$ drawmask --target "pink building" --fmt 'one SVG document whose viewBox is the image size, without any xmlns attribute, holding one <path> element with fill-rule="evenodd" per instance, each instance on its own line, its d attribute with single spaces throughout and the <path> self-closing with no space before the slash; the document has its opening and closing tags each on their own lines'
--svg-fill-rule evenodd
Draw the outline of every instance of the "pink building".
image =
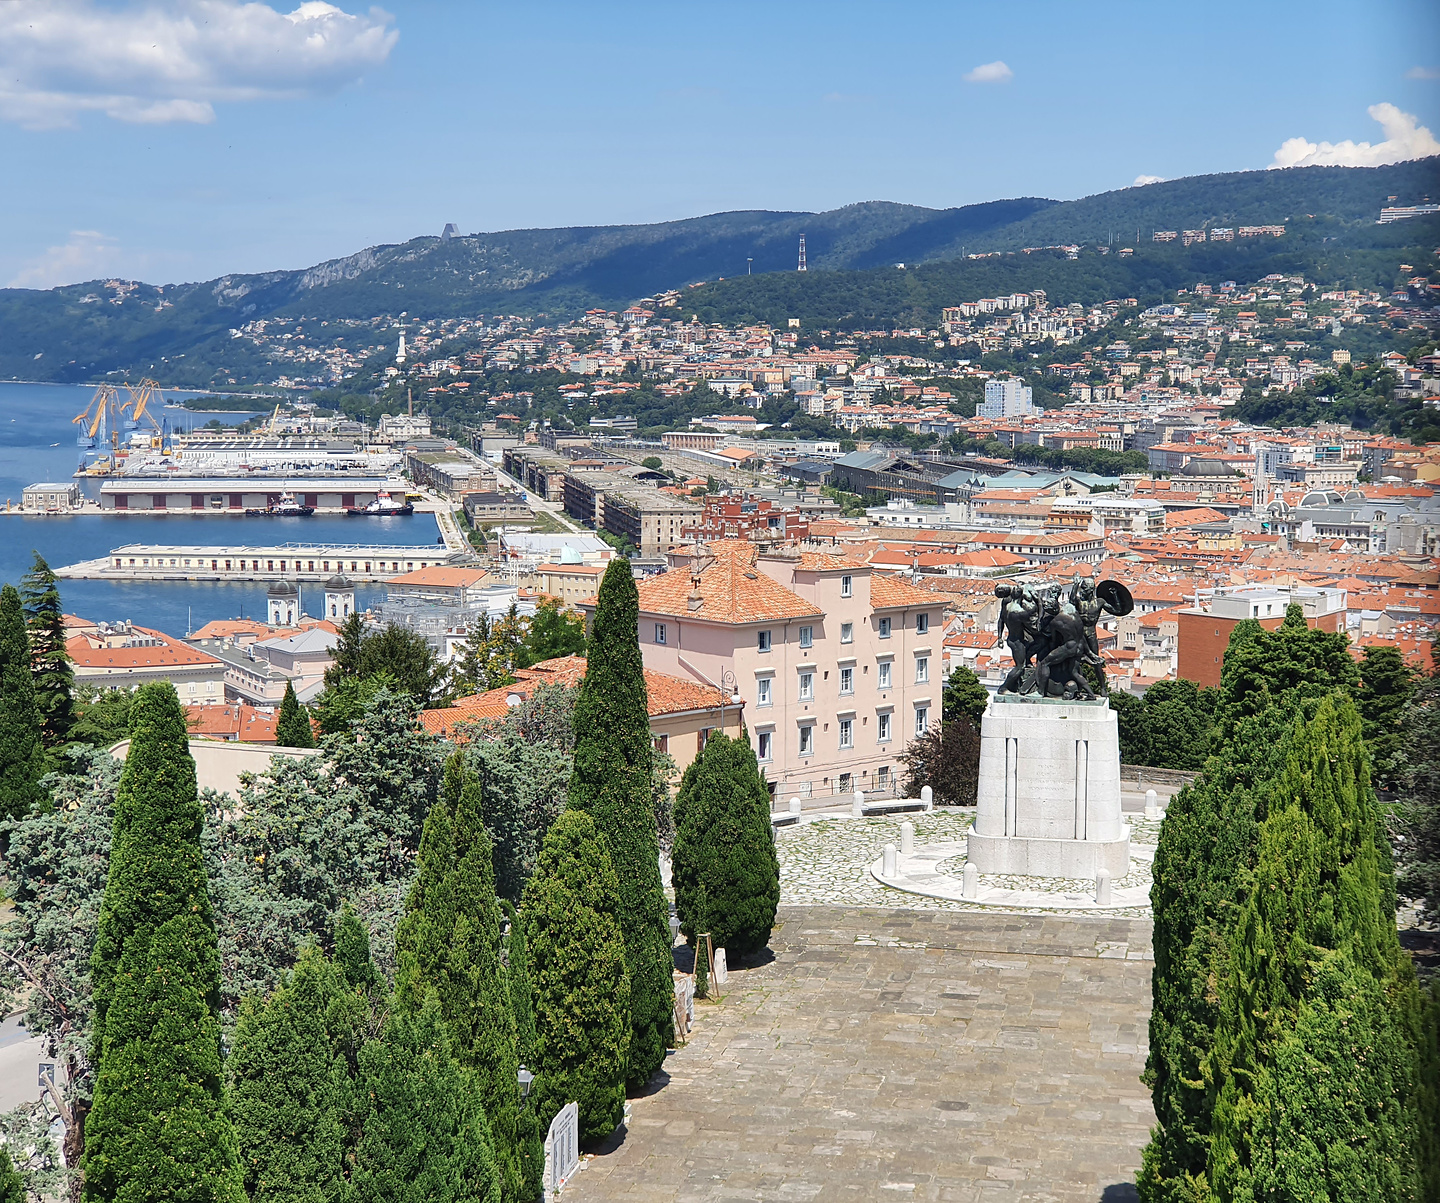
<svg viewBox="0 0 1440 1203">
<path fill-rule="evenodd" d="M 744 699 L 750 740 L 776 799 L 896 790 L 902 770 L 897 760 L 910 741 L 940 719 L 944 597 L 872 570 L 866 562 L 844 556 L 783 549 L 765 552 L 746 540 L 727 540 L 671 551 L 672 571 L 639 583 L 639 640 L 646 668 L 721 686 Z"/>
</svg>

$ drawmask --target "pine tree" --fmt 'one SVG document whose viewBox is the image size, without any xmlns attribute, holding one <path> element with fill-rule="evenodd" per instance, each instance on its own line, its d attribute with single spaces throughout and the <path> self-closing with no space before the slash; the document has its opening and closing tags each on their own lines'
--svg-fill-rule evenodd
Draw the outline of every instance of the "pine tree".
<svg viewBox="0 0 1440 1203">
<path fill-rule="evenodd" d="M 66 646 L 66 632 L 57 578 L 37 550 L 31 572 L 23 579 L 21 591 L 29 635 L 33 681 L 43 746 L 48 749 L 59 749 L 68 742 L 75 717 L 73 668 Z"/>
<path fill-rule="evenodd" d="M 966 717 L 978 730 L 989 701 L 990 695 L 973 671 L 964 665 L 958 665 L 952 671 L 945 683 L 942 698 L 942 711 L 943 721 L 948 722 L 960 716 Z"/>
<path fill-rule="evenodd" d="M 683 930 L 693 944 L 703 917 L 717 946 L 738 957 L 764 947 L 769 940 L 779 899 L 778 863 L 770 821 L 769 797 L 750 742 L 717 734 L 710 738 L 701 756 L 687 768 L 676 802 L 677 830 L 672 870 L 677 908 Z M 696 899 L 702 888 L 708 901 L 705 916 L 697 914 Z"/>
<path fill-rule="evenodd" d="M 235 1202 L 243 1198 L 234 1134 L 222 1105 L 219 1012 L 220 976 L 216 936 L 200 842 L 203 817 L 182 709 L 172 685 L 151 683 L 138 690 L 132 712 L 132 741 L 116 797 L 109 872 L 92 955 L 94 1099 L 86 1124 L 84 1193 L 87 1200 Z"/>
<path fill-rule="evenodd" d="M 348 1080 L 331 1032 L 332 1012 L 344 1013 L 337 1005 L 349 989 L 340 971 L 313 945 L 302 952 L 290 980 L 263 1002 L 249 998 L 242 1009 L 227 1067 L 227 1108 L 235 1130 L 246 1195 L 254 1203 L 273 1200 L 300 1203 L 337 1198 L 342 1186 L 347 1136 L 345 1113 Z"/>
<path fill-rule="evenodd" d="M 1220 982 L 1220 1019 L 1206 1073 L 1214 1103 L 1208 1182 L 1219 1198 L 1407 1198 L 1416 1194 L 1419 1146 L 1418 1017 L 1422 1009 L 1409 961 L 1400 951 L 1379 807 L 1374 798 L 1359 716 L 1353 704 L 1325 698 L 1312 719 L 1298 718 L 1289 736 L 1261 830 L 1252 886 L 1232 928 L 1229 972 Z"/>
<path fill-rule="evenodd" d="M 19 592 L 7 583 L 0 591 L 0 818 L 18 818 L 31 812 L 45 797 L 39 783 L 44 770 L 44 752 L 40 738 L 39 715 L 31 669 L 31 654 Z"/>
<path fill-rule="evenodd" d="M 605 843 L 587 813 L 569 809 L 552 826 L 541 849 L 536 872 L 526 886 L 521 909 L 535 1017 L 535 1084 L 530 1102 L 543 1129 L 568 1101 L 579 1103 L 581 1140 L 601 1139 L 622 1123 L 630 1025 L 630 985 L 620 921 L 621 901 L 619 882 Z"/>
<path fill-rule="evenodd" d="M 287 681 L 286 687 L 276 726 L 276 743 L 277 747 L 313 748 L 315 744 L 309 713 L 299 702 L 291 681 Z"/>
<path fill-rule="evenodd" d="M 1355 696 L 1362 719 L 1365 739 L 1370 750 L 1376 786 L 1389 789 L 1400 784 L 1404 776 L 1405 764 L 1403 755 L 1407 711 L 1416 694 L 1416 674 L 1406 663 L 1396 645 L 1378 645 L 1365 647 L 1360 667 L 1360 687 Z"/>
<path fill-rule="evenodd" d="M 500 911 L 495 897 L 491 840 L 484 826 L 480 783 L 457 751 L 447 764 L 442 793 L 425 821 L 416 875 L 395 940 L 402 978 L 396 992 L 416 1006 L 426 990 L 436 993 L 455 1057 L 476 1074 L 502 1174 L 503 1198 L 514 1203 L 534 1196 L 521 1174 L 524 1157 L 517 1138 L 518 1066 L 516 1031 L 508 978 L 501 956 Z"/>
<path fill-rule="evenodd" d="M 379 1039 L 368 1040 L 359 1050 L 355 1096 L 359 1101 L 350 1185 L 356 1199 L 372 1203 L 501 1203 L 501 1178 L 475 1076 L 453 1056 L 439 1002 L 432 991 L 417 1012 L 406 1004 L 391 1008 Z"/>
<path fill-rule="evenodd" d="M 673 1038 L 673 961 L 666 903 L 658 865 L 658 839 L 651 780 L 652 747 L 642 662 L 638 641 L 638 595 L 629 563 L 618 557 L 608 565 L 598 595 L 587 668 L 574 711 L 576 742 L 568 805 L 589 814 L 604 839 L 621 886 L 621 924 L 630 979 L 630 1037 L 627 1080 L 638 1088 L 660 1067 Z"/>
<path fill-rule="evenodd" d="M 524 639 L 528 659 L 531 664 L 558 657 L 584 655 L 586 644 L 584 622 L 579 614 L 566 609 L 558 599 L 546 598 L 539 602 L 536 612 L 529 622 Z"/>
</svg>

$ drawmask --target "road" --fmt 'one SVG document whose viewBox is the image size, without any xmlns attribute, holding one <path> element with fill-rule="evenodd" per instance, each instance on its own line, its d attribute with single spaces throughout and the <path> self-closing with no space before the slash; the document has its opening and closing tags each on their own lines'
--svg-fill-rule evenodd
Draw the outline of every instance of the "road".
<svg viewBox="0 0 1440 1203">
<path fill-rule="evenodd" d="M 524 493 L 531 508 L 549 514 L 566 529 L 574 533 L 593 535 L 593 531 L 586 530 L 573 521 L 564 511 L 563 506 L 547 501 L 531 490 L 520 480 L 510 475 L 497 465 L 496 470 L 498 479 L 502 483 L 506 482 Z"/>
</svg>

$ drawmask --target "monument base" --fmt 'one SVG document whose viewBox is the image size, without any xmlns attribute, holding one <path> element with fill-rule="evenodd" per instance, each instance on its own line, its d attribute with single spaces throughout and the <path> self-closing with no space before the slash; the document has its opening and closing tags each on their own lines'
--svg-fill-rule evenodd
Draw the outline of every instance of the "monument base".
<svg viewBox="0 0 1440 1203">
<path fill-rule="evenodd" d="M 1105 701 L 1069 701 L 1003 693 L 992 698 L 983 718 L 976 819 L 967 842 L 967 860 L 983 874 L 1010 874 L 1078 879 L 1091 878 L 1103 868 L 1117 880 L 1129 872 L 1129 830 L 1121 814 L 1117 717 Z"/>
</svg>

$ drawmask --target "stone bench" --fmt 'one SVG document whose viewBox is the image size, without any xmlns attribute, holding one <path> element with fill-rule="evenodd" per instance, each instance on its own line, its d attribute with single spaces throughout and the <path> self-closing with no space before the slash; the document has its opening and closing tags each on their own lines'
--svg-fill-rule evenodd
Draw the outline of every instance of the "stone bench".
<svg viewBox="0 0 1440 1203">
<path fill-rule="evenodd" d="M 798 824 L 801 816 L 799 812 L 790 812 L 773 812 L 769 815 L 772 827 L 780 827 Z"/>
<path fill-rule="evenodd" d="M 862 813 L 866 816 L 908 812 L 922 812 L 930 809 L 926 802 L 918 798 L 908 798 L 906 799 L 895 799 L 867 801 L 862 804 Z"/>
</svg>

